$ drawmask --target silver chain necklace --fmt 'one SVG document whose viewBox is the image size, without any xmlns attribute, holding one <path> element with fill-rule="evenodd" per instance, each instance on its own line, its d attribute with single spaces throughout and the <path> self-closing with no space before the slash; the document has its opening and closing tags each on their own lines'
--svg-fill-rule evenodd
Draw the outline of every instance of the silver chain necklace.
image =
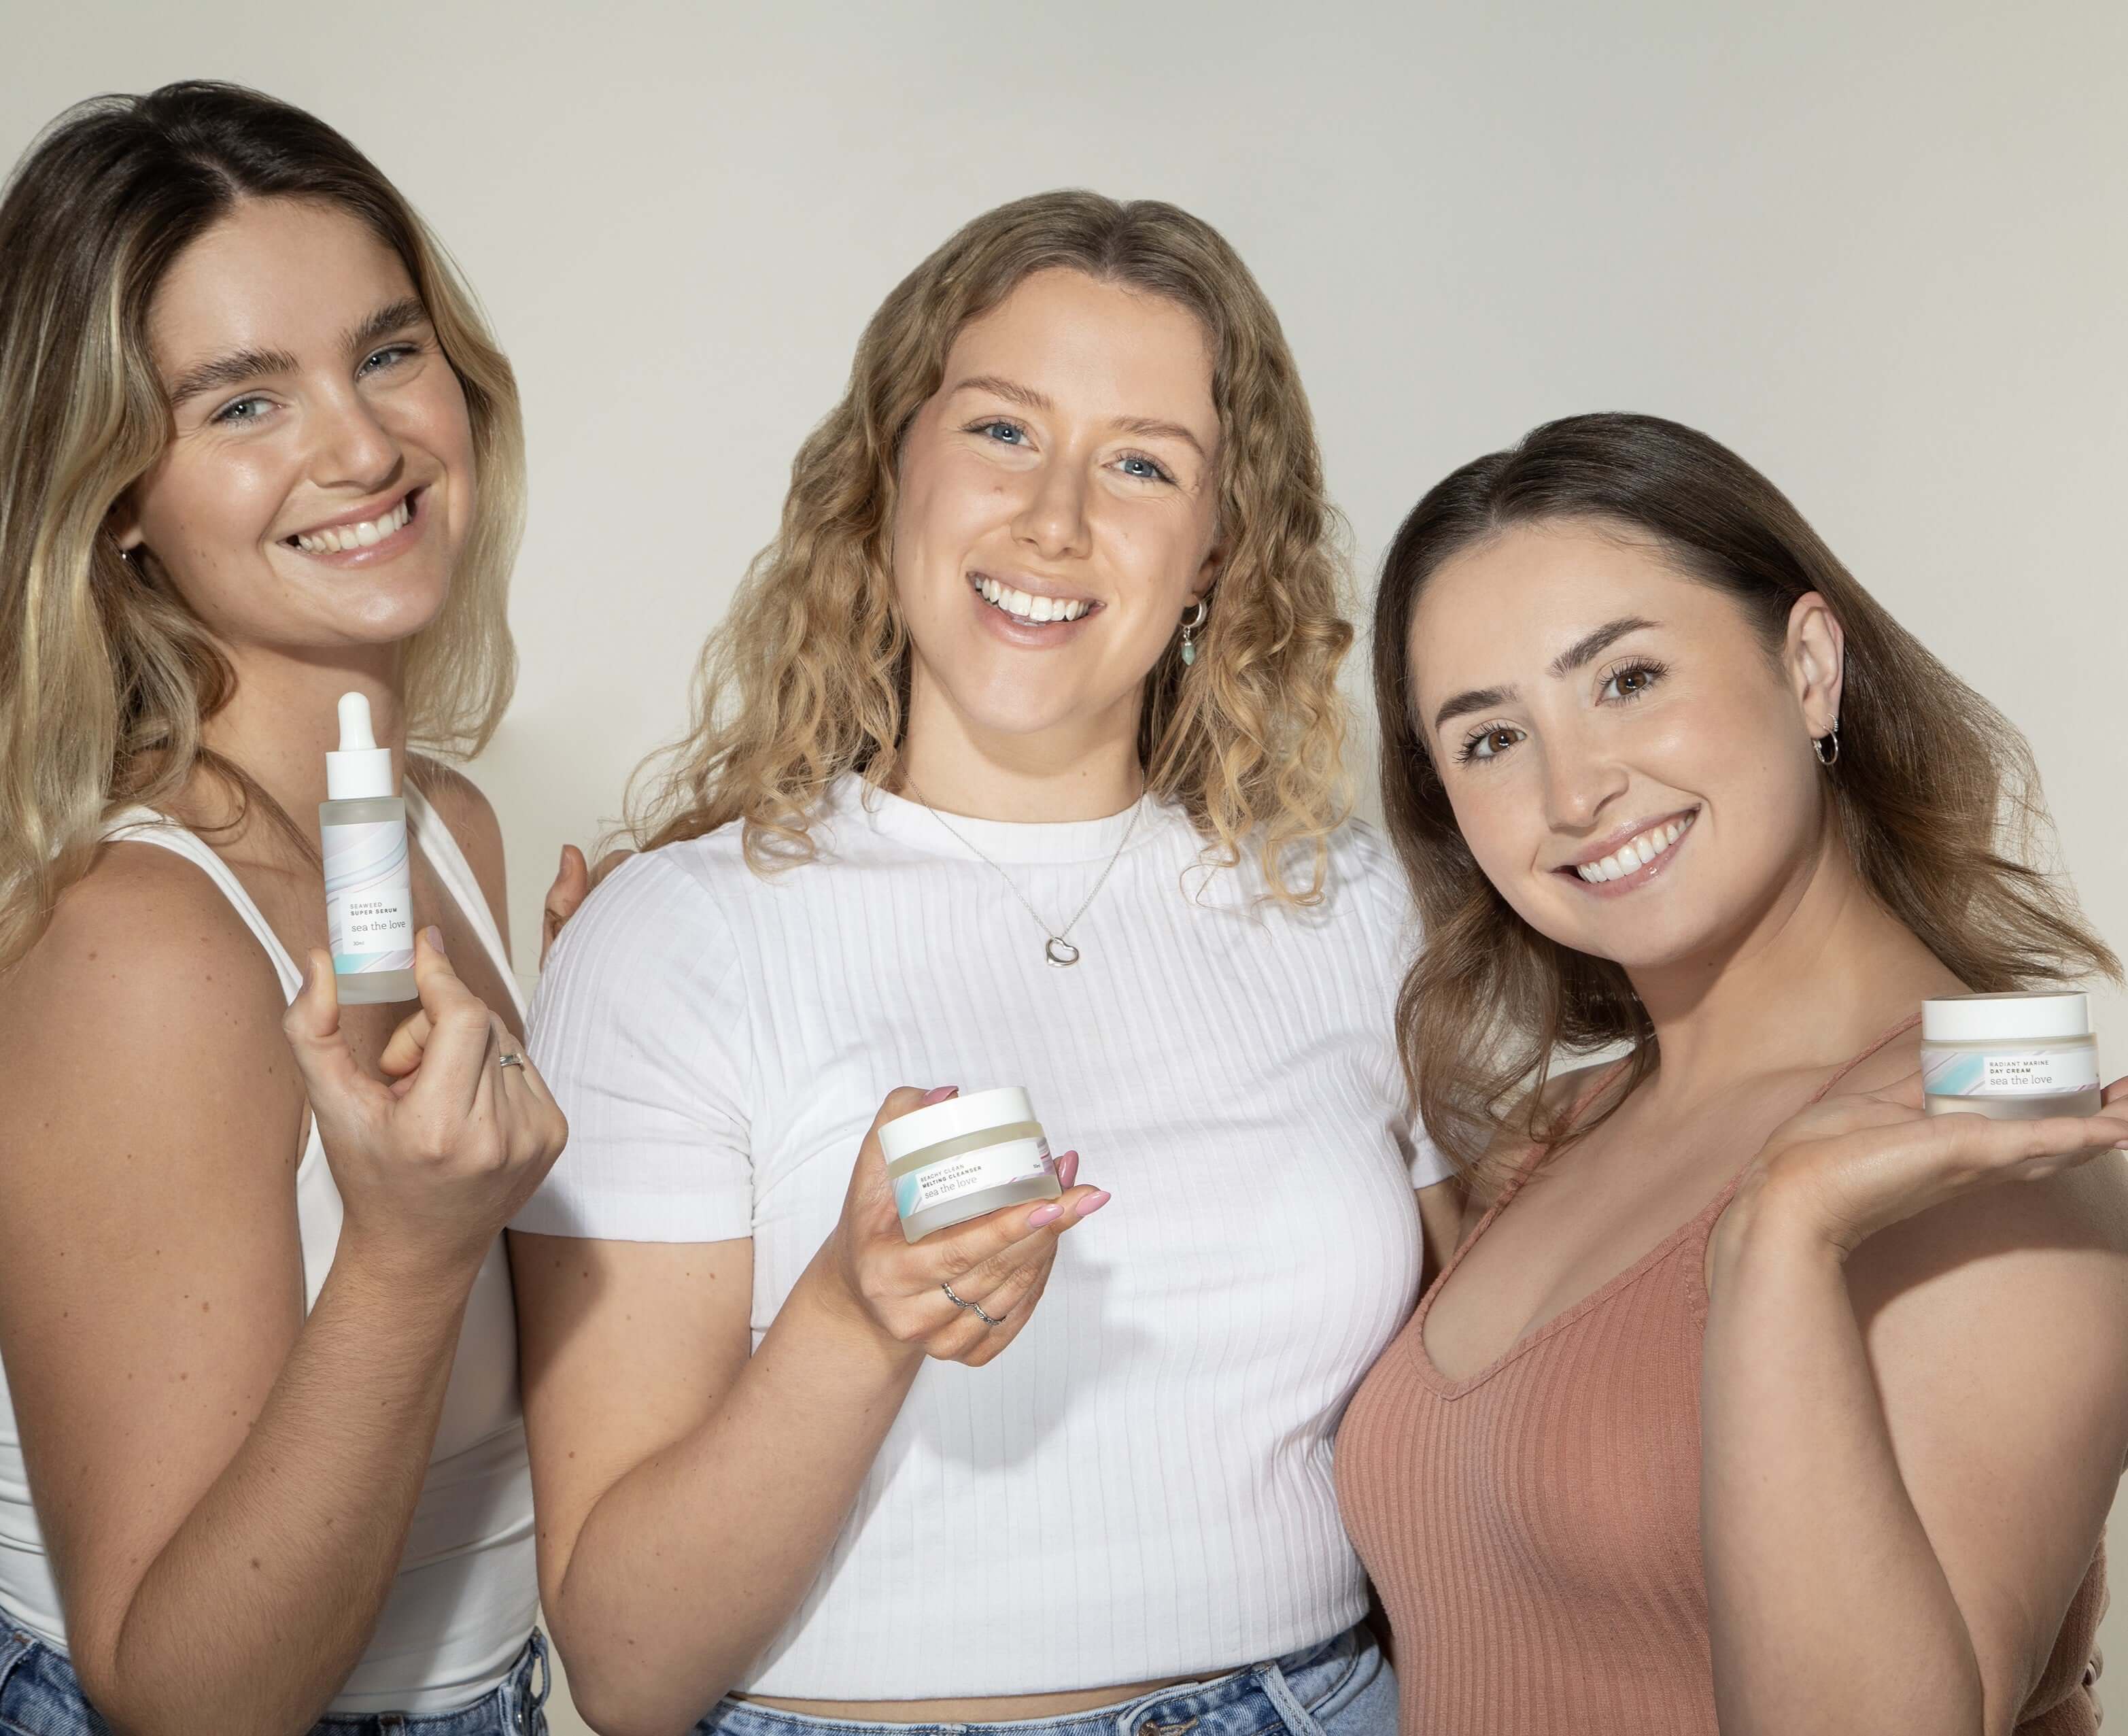
<svg viewBox="0 0 2128 1736">
<path fill-rule="evenodd" d="M 944 817 L 905 770 L 904 778 L 921 806 L 954 838 L 1001 878 L 1047 936 L 1043 955 L 1048 964 L 1059 968 L 1074 966 L 1081 957 L 1081 949 L 1069 940 L 1068 935 L 1088 909 L 1113 871 L 1131 836 L 1145 802 L 1145 792 L 1133 805 L 1130 817 L 1114 852 L 1081 905 L 1060 929 L 1052 930 L 1007 871 L 990 858 Z"/>
</svg>

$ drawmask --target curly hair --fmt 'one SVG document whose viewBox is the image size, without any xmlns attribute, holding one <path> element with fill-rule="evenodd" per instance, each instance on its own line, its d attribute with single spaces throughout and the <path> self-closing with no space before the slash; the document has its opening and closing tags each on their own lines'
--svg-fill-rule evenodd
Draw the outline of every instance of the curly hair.
<svg viewBox="0 0 2128 1736">
<path fill-rule="evenodd" d="M 1488 1190 L 1506 1179 L 1495 1143 L 1503 1135 L 1555 1152 L 1600 1123 L 1658 1064 L 1655 1033 L 1622 967 L 1558 944 L 1529 925 L 1491 885 L 1462 836 L 1413 710 L 1409 639 L 1413 608 L 1428 581 L 1454 556 L 1516 526 L 1580 521 L 1649 539 L 1684 572 L 1734 597 L 1773 649 L 1779 645 L 1794 602 L 1814 591 L 1829 604 L 1846 636 L 1839 766 L 1825 782 L 1856 873 L 1877 900 L 1972 990 L 1988 993 L 2120 972 L 2118 962 L 2082 916 L 2070 889 L 2038 865 L 2046 816 L 2030 746 L 2001 711 L 1951 673 L 1864 588 L 1775 486 L 1731 450 L 1690 427 L 1646 415 L 1593 414 L 1546 423 L 1513 448 L 1465 464 L 1427 492 L 1403 523 L 1385 558 L 1373 627 L 1386 829 L 1417 892 L 1427 944 L 1404 982 L 1396 1015 L 1404 1068 L 1427 1130 L 1464 1172 Z M 1627 1044 L 1629 1058 L 1595 1114 L 1576 1120 L 1544 1090 L 1556 1051 L 1589 1052 Z"/>
<path fill-rule="evenodd" d="M 691 731 L 640 768 L 630 794 L 627 830 L 647 849 L 742 822 L 748 861 L 760 873 L 814 855 L 810 825 L 833 781 L 853 771 L 884 788 L 898 770 L 910 692 L 910 640 L 894 600 L 889 554 L 900 447 L 910 422 L 937 390 L 955 336 L 1036 271 L 1062 268 L 1166 299 L 1194 312 L 1208 334 L 1220 430 L 1217 517 L 1225 554 L 1211 615 L 1194 663 L 1168 654 L 1147 675 L 1138 749 L 1152 793 L 1184 806 L 1218 866 L 1235 866 L 1252 839 L 1272 897 L 1300 905 L 1321 898 L 1328 835 L 1350 807 L 1341 761 L 1346 716 L 1336 673 L 1351 644 L 1342 521 L 1328 501 L 1310 410 L 1275 312 L 1233 248 L 1209 225 L 1170 204 L 1061 190 L 1016 201 L 975 218 L 924 260 L 888 295 L 861 337 L 845 397 L 798 451 L 777 537 L 757 558 L 701 657 Z"/>
<path fill-rule="evenodd" d="M 148 549 L 126 559 L 108 522 L 112 507 L 155 463 L 170 439 L 171 412 L 146 335 L 154 293 L 183 251 L 243 200 L 284 197 L 339 207 L 367 226 L 402 262 L 465 392 L 479 483 L 473 520 L 443 610 L 401 650 L 410 742 L 436 754 L 463 758 L 486 744 L 509 701 L 516 664 L 504 609 L 524 511 L 525 465 L 519 399 L 511 369 L 444 253 L 398 191 L 341 134 L 305 112 L 238 85 L 200 81 L 87 101 L 62 114 L 23 157 L 0 197 L 0 969 L 18 959 L 41 935 L 60 894 L 89 868 L 107 816 L 127 806 L 169 806 L 206 768 L 249 801 L 262 794 L 240 768 L 206 746 L 202 725 L 230 701 L 236 677 L 226 657 Z"/>
</svg>

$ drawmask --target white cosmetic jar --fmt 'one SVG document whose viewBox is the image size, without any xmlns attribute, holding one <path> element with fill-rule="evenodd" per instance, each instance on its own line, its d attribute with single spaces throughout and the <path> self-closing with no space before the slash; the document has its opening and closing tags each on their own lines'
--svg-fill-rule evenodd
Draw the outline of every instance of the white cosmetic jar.
<svg viewBox="0 0 2128 1736">
<path fill-rule="evenodd" d="M 2098 1057 L 2085 993 L 2064 992 L 1974 995 L 1929 1000 L 1923 1002 L 1921 1058 L 1926 1113 L 1974 1113 L 2004 1120 L 2098 1114 L 2101 1106 Z"/>
<path fill-rule="evenodd" d="M 1024 1087 L 1003 1087 L 948 1099 L 884 1123 L 879 1130 L 898 1211 L 908 1242 L 1001 1207 L 1062 1195 L 1047 1142 Z"/>
</svg>

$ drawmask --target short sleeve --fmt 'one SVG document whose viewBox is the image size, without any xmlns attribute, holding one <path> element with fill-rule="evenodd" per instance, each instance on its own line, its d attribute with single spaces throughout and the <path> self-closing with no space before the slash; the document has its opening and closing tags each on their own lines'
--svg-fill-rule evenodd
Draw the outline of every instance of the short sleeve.
<svg viewBox="0 0 2128 1736">
<path fill-rule="evenodd" d="M 1375 931 L 1368 954 L 1383 963 L 1382 1002 L 1385 1026 L 1395 1044 L 1395 1006 L 1405 974 L 1424 943 L 1420 916 L 1402 867 L 1380 835 L 1363 822 L 1353 820 L 1341 830 L 1340 839 L 1349 862 L 1349 872 L 1363 883 L 1361 905 Z M 1427 1133 L 1413 1105 L 1408 1105 L 1399 1136 L 1413 1187 L 1423 1188 L 1451 1178 L 1456 1173 L 1452 1163 Z M 1397 1091 L 1405 1094 L 1400 1064 L 1397 1066 Z"/>
<path fill-rule="evenodd" d="M 557 941 L 528 1021 L 528 1049 L 570 1124 L 568 1146 L 511 1228 L 537 1234 L 648 1242 L 703 1242 L 745 1238 L 753 1234 L 753 1181 L 746 1086 L 750 1052 L 743 970 L 724 915 L 699 874 L 660 850 L 636 856 L 615 870 L 571 920 Z"/>
</svg>

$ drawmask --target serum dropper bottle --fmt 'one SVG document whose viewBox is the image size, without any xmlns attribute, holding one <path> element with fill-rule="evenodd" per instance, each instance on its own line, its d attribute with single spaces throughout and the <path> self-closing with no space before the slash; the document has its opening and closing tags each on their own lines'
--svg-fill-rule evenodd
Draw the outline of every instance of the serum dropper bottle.
<svg viewBox="0 0 2128 1736">
<path fill-rule="evenodd" d="M 394 790 L 391 750 L 375 744 L 368 700 L 360 692 L 349 692 L 339 700 L 340 746 L 326 755 L 329 799 L 319 806 L 330 943 L 339 1001 L 346 1006 L 406 1001 L 415 998 L 412 901 L 405 804 Z"/>
</svg>

